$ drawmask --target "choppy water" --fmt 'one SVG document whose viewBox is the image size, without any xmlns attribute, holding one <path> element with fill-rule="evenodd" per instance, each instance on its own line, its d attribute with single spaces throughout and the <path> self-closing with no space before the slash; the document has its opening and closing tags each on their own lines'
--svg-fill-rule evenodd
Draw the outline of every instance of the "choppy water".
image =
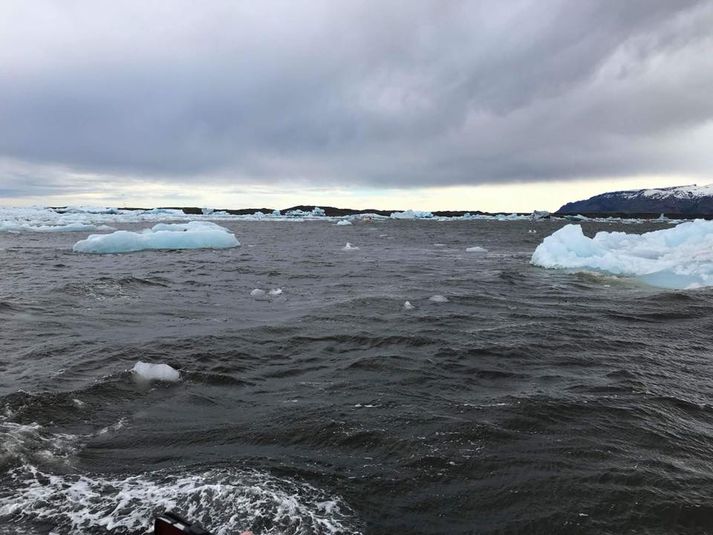
<svg viewBox="0 0 713 535">
<path fill-rule="evenodd" d="M 244 244 L 240 249 L 89 256 L 70 252 L 79 234 L 0 234 L 0 533 L 143 533 L 153 510 L 170 508 L 199 519 L 220 534 L 251 528 L 256 534 L 365 533 L 369 534 L 548 533 L 701 533 L 713 530 L 713 290 L 678 292 L 658 290 L 609 277 L 544 270 L 527 264 L 535 246 L 562 223 L 387 221 L 340 227 L 324 222 L 226 223 Z M 169 364 L 183 373 L 179 383 L 138 384 L 128 371 L 139 360 Z M 283 288 L 283 295 L 259 302 L 249 295 L 253 288 Z M 590 224 L 584 230 L 619 230 L 616 225 Z M 620 229 L 639 232 L 662 226 L 635 225 Z M 488 248 L 488 254 L 464 252 L 471 245 Z M 448 297 L 444 304 L 428 300 L 435 293 Z M 347 240 L 360 249 L 341 251 Z M 407 299 L 416 309 L 402 309 Z"/>
</svg>

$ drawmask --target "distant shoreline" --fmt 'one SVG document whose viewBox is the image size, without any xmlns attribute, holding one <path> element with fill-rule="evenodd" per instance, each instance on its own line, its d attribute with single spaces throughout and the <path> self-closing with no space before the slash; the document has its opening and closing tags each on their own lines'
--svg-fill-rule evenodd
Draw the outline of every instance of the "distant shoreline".
<svg viewBox="0 0 713 535">
<path fill-rule="evenodd" d="M 278 210 L 283 214 L 292 211 L 299 211 L 310 212 L 316 208 L 321 208 L 327 217 L 337 217 L 364 214 L 374 214 L 387 217 L 394 213 L 404 212 L 406 209 L 385 210 L 381 209 L 363 209 L 341 208 L 318 205 L 299 205 Z M 479 210 L 444 210 L 442 211 L 430 211 L 435 217 L 458 217 L 466 214 L 479 215 L 516 214 L 526 216 L 533 212 L 515 212 L 509 211 L 487 212 Z M 223 212 L 233 215 L 251 215 L 257 212 L 268 214 L 274 213 L 278 209 L 262 208 L 229 209 L 217 208 L 211 210 L 215 212 Z M 204 214 L 204 208 L 199 207 L 163 206 L 154 209 L 181 210 L 188 215 L 199 215 Z M 135 211 L 150 210 L 155 208 L 135 207 L 120 207 L 119 210 L 128 210 Z M 66 206 L 50 207 L 59 212 L 70 208 Z"/>
<path fill-rule="evenodd" d="M 316 208 L 322 208 L 326 217 L 340 217 L 363 214 L 374 214 L 387 217 L 394 213 L 404 212 L 404 209 L 383 210 L 375 209 L 358 209 L 311 205 L 299 205 L 278 210 L 283 214 L 292 211 L 300 210 L 306 212 L 310 212 Z M 603 211 L 565 212 L 558 211 L 537 218 L 544 219 L 551 217 L 565 218 L 580 215 L 591 219 L 602 218 L 648 219 L 659 219 L 662 212 L 610 212 Z M 528 216 L 534 212 L 518 212 L 504 211 L 490 212 L 478 210 L 440 210 L 429 212 L 435 217 L 461 217 L 467 214 L 489 216 L 516 214 L 520 216 Z M 140 207 L 120 207 L 119 210 L 140 211 L 155 209 L 180 210 L 187 215 L 205 215 L 204 208 L 192 206 L 163 206 L 150 208 Z M 257 212 L 268 214 L 274 213 L 277 209 L 262 208 L 226 209 L 218 208 L 212 210 L 212 212 L 220 212 L 232 215 L 251 215 Z M 663 212 L 664 218 L 673 219 L 713 219 L 713 213 L 706 213 L 698 214 L 671 212 Z M 70 208 L 66 206 L 55 206 L 50 208 L 60 213 Z"/>
</svg>

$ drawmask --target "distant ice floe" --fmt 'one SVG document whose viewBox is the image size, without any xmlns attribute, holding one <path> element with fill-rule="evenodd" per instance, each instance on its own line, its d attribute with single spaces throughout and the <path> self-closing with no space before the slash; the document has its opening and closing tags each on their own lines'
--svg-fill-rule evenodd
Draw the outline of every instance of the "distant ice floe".
<svg viewBox="0 0 713 535">
<path fill-rule="evenodd" d="M 0 207 L 0 232 L 86 232 L 108 230 L 115 230 L 113 224 L 176 219 L 188 220 L 189 218 L 182 210 L 164 209 L 140 210 L 122 210 L 114 208 L 83 206 L 72 206 L 61 208 L 49 208 L 48 207 Z"/>
<path fill-rule="evenodd" d="M 630 234 L 622 232 L 598 232 L 593 239 L 585 236 L 579 225 L 568 225 L 544 239 L 532 255 L 531 263 L 541 267 L 599 271 L 615 275 L 631 277 L 653 286 L 672 289 L 692 289 L 713 285 L 713 221 L 695 220 L 666 229 L 639 234 Z"/>
<path fill-rule="evenodd" d="M 445 303 L 449 301 L 448 298 L 442 295 L 437 294 L 432 296 L 428 299 L 432 302 L 437 303 Z"/>
<path fill-rule="evenodd" d="M 516 213 L 504 214 L 467 213 L 455 216 L 438 216 L 428 211 L 409 210 L 394 212 L 387 216 L 374 213 L 359 213 L 346 216 L 327 216 L 324 209 L 316 207 L 311 210 L 294 209 L 283 212 L 276 210 L 267 213 L 256 211 L 250 214 L 234 214 L 208 207 L 200 209 L 200 213 L 185 213 L 179 209 L 166 208 L 146 209 L 123 209 L 112 207 L 75 206 L 57 208 L 35 207 L 0 207 L 0 232 L 89 232 L 114 229 L 115 225 L 147 222 L 172 221 L 273 221 L 298 223 L 308 221 L 336 222 L 342 226 L 357 221 L 424 220 L 436 222 L 457 221 L 528 221 L 537 222 L 542 219 L 563 220 L 632 224 L 645 222 L 676 223 L 663 217 L 653 220 L 608 217 L 591 219 L 581 215 L 554 216 L 544 211 L 535 211 L 530 214 Z"/>
<path fill-rule="evenodd" d="M 348 226 L 353 224 L 348 220 L 341 220 L 337 222 L 337 226 Z"/>
<path fill-rule="evenodd" d="M 403 309 L 406 310 L 411 310 L 415 309 L 414 305 L 412 305 L 409 301 L 405 301 L 403 305 Z"/>
<path fill-rule="evenodd" d="M 72 223 L 52 225 L 38 225 L 27 223 L 20 223 L 4 221 L 0 223 L 0 232 L 77 232 L 108 231 L 115 230 L 115 228 L 107 225 L 98 225 L 82 223 Z"/>
<path fill-rule="evenodd" d="M 239 241 L 229 230 L 214 223 L 203 221 L 192 221 L 187 223 L 169 224 L 161 223 L 141 232 L 117 231 L 110 234 L 96 234 L 76 243 L 73 248 L 74 252 L 103 254 L 112 253 L 123 253 L 147 250 L 157 250 L 198 249 L 209 248 L 216 249 L 236 247 L 240 245 Z"/>
<path fill-rule="evenodd" d="M 397 212 L 391 213 L 390 218 L 393 219 L 430 219 L 434 217 L 432 213 L 428 211 L 407 210 L 402 212 Z"/>
<path fill-rule="evenodd" d="M 155 364 L 138 361 L 131 370 L 135 377 L 141 380 L 148 381 L 156 381 L 175 382 L 180 380 L 180 374 L 177 370 L 166 364 Z"/>
<path fill-rule="evenodd" d="M 466 248 L 466 252 L 475 253 L 486 253 L 488 250 L 482 247 L 478 246 L 473 246 L 475 247 L 470 247 Z"/>
<path fill-rule="evenodd" d="M 345 251 L 355 250 L 359 250 L 359 248 L 358 246 L 354 246 L 349 242 L 347 242 L 345 246 L 341 249 Z"/>
</svg>

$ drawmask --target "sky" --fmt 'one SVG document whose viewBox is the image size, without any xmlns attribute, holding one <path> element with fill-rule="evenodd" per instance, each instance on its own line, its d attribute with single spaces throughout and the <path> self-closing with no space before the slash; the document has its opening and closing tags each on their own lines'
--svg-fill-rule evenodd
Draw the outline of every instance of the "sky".
<svg viewBox="0 0 713 535">
<path fill-rule="evenodd" d="M 480 0 L 312 0 L 308 1 L 160 0 L 3 0 L 0 4 L 0 204 L 255 207 L 283 208 L 299 204 L 403 209 L 515 211 L 554 210 L 562 204 L 608 190 L 713 183 L 713 0 Z"/>
</svg>

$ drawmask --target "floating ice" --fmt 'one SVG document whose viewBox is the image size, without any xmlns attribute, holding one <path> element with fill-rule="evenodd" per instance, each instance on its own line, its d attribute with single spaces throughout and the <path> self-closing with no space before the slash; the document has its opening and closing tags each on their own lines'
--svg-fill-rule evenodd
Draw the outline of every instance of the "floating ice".
<svg viewBox="0 0 713 535">
<path fill-rule="evenodd" d="M 83 223 L 74 223 L 51 225 L 39 225 L 28 223 L 21 223 L 4 221 L 0 221 L 0 231 L 13 232 L 84 232 L 106 230 L 115 230 L 115 228 L 105 225 L 98 225 Z"/>
<path fill-rule="evenodd" d="M 337 222 L 338 227 L 339 226 L 345 226 L 352 225 L 352 223 L 348 220 L 341 220 Z"/>
<path fill-rule="evenodd" d="M 326 215 L 325 211 L 319 207 L 315 207 L 310 211 L 305 211 L 301 209 L 296 209 L 290 210 L 286 212 L 285 216 L 290 217 L 296 217 L 301 218 L 305 217 L 312 218 L 324 218 Z"/>
<path fill-rule="evenodd" d="M 148 381 L 161 381 L 174 382 L 180 380 L 180 374 L 177 370 L 166 364 L 152 364 L 139 361 L 134 366 L 132 370 L 131 370 L 137 378 Z"/>
<path fill-rule="evenodd" d="M 272 289 L 268 292 L 270 296 L 280 296 L 283 292 L 284 291 L 280 288 L 274 288 L 276 289 Z"/>
<path fill-rule="evenodd" d="M 191 211 L 187 214 L 180 209 L 157 208 L 151 209 L 130 209 L 107 207 L 71 206 L 59 208 L 35 207 L 0 207 L 0 231 L 15 232 L 55 232 L 113 230 L 105 225 L 133 223 L 150 221 L 155 223 L 161 221 L 203 221 L 208 220 L 301 222 L 306 220 L 339 222 L 340 221 L 376 221 L 392 219 L 417 220 L 426 220 L 436 222 L 477 220 L 495 221 L 537 220 L 547 217 L 546 212 L 533 212 L 533 214 L 502 214 L 466 213 L 460 216 L 438 216 L 426 211 L 409 210 L 402 212 L 395 212 L 390 216 L 384 216 L 373 213 L 362 213 L 346 216 L 327 216 L 325 210 L 317 207 L 308 211 L 300 209 L 287 210 L 284 214 L 278 210 L 267 213 L 257 211 L 251 214 L 233 214 L 211 208 L 204 208 L 198 213 Z M 591 221 L 606 222 L 636 223 L 642 220 L 615 218 L 596 218 Z M 569 216 L 565 219 L 578 220 L 589 220 L 583 216 Z M 562 219 L 556 216 L 549 215 L 549 219 Z M 655 221 L 666 222 L 664 218 Z"/>
<path fill-rule="evenodd" d="M 436 303 L 444 303 L 449 301 L 448 298 L 442 295 L 437 294 L 430 297 L 429 300 Z"/>
<path fill-rule="evenodd" d="M 466 252 L 477 253 L 484 253 L 488 250 L 484 248 L 479 246 L 473 246 L 475 247 L 470 247 L 466 248 Z"/>
<path fill-rule="evenodd" d="M 346 251 L 353 250 L 359 250 L 359 248 L 358 246 L 354 246 L 349 242 L 347 242 L 345 246 L 341 249 Z"/>
<path fill-rule="evenodd" d="M 403 309 L 406 310 L 411 310 L 415 309 L 414 305 L 412 305 L 409 301 L 405 301 L 403 305 Z"/>
<path fill-rule="evenodd" d="M 141 232 L 117 231 L 110 234 L 98 235 L 90 235 L 87 239 L 77 242 L 72 249 L 76 252 L 91 253 L 124 253 L 144 250 L 173 249 L 227 248 L 239 246 L 239 242 L 229 230 L 214 223 L 207 222 L 192 221 L 184 224 L 169 224 L 161 223 Z"/>
<path fill-rule="evenodd" d="M 530 219 L 534 221 L 550 217 L 550 212 L 546 211 L 544 211 L 534 210 L 530 216 Z"/>
<path fill-rule="evenodd" d="M 531 260 L 532 264 L 548 268 L 563 268 L 579 270 L 594 270 L 619 275 L 632 277 L 654 286 L 673 289 L 689 289 L 713 285 L 713 221 L 696 220 L 692 222 L 682 223 L 675 227 L 641 234 L 629 234 L 621 232 L 598 232 L 593 239 L 586 237 L 579 225 L 568 225 L 544 239 L 534 252 Z"/>
<path fill-rule="evenodd" d="M 250 295 L 256 299 L 261 299 L 265 298 L 266 294 L 265 290 L 258 288 L 254 288 L 250 293 Z"/>
<path fill-rule="evenodd" d="M 428 211 L 407 210 L 402 212 L 397 212 L 391 213 L 390 217 L 393 219 L 428 219 L 433 218 L 433 214 Z"/>
</svg>

